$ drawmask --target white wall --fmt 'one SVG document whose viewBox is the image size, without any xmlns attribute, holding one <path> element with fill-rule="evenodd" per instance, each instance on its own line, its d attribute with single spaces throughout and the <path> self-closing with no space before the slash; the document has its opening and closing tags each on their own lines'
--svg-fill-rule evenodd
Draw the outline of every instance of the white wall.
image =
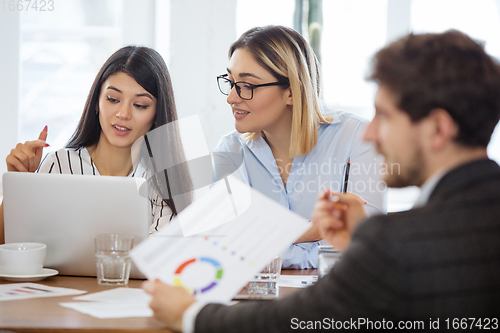
<svg viewBox="0 0 500 333">
<path fill-rule="evenodd" d="M 387 32 L 386 43 L 389 43 L 409 33 L 410 32 L 411 10 L 412 0 L 388 0 L 387 7 Z"/>
<path fill-rule="evenodd" d="M 20 19 L 18 11 L 6 11 L 0 10 L 0 53 L 2 54 L 0 60 L 0 99 L 1 103 L 0 112 L 0 176 L 6 171 L 5 158 L 17 142 L 19 100 L 20 76 Z M 0 197 L 3 189 L 0 185 Z"/>
<path fill-rule="evenodd" d="M 225 96 L 220 93 L 216 80 L 217 75 L 225 73 L 228 61 L 227 54 L 229 47 L 236 39 L 236 0 L 170 0 L 170 43 L 169 68 L 172 79 L 179 118 L 199 114 L 209 149 L 213 149 L 221 136 L 234 129 L 234 120 Z"/>
<path fill-rule="evenodd" d="M 162 0 L 143 0 L 139 1 L 135 0 L 124 0 L 123 5 L 123 16 L 122 25 L 123 29 L 122 36 L 122 41 L 123 45 L 135 44 L 150 47 L 154 47 L 155 37 L 155 26 L 154 22 L 156 6 L 155 3 Z"/>
</svg>

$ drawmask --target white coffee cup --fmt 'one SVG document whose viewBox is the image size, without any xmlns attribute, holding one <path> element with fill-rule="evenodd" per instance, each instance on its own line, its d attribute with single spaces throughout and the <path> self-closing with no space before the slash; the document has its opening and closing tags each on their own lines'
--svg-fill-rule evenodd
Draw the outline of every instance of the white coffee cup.
<svg viewBox="0 0 500 333">
<path fill-rule="evenodd" d="M 27 242 L 25 243 L 11 243 L 0 245 L 0 273 L 6 275 L 13 275 L 26 276 L 40 274 L 42 270 L 46 255 L 47 246 L 42 243 L 31 243 Z"/>
</svg>

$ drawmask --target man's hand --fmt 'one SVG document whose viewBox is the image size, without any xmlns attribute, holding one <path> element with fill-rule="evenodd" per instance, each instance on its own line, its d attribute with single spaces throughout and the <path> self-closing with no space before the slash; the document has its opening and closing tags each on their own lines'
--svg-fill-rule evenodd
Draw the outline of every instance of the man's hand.
<svg viewBox="0 0 500 333">
<path fill-rule="evenodd" d="M 352 233 L 361 220 L 367 217 L 362 206 L 367 203 L 358 196 L 352 193 L 333 193 L 327 189 L 320 197 L 314 208 L 312 222 L 318 229 L 321 235 L 324 239 L 338 250 L 343 251 L 347 248 L 350 243 Z"/>
<path fill-rule="evenodd" d="M 154 281 L 147 281 L 143 283 L 142 288 L 148 293 L 152 295 L 152 299 L 149 305 L 154 313 L 154 317 L 164 323 L 170 328 L 176 331 L 182 331 L 182 321 L 183 315 L 187 308 L 197 300 L 182 287 L 175 287 L 165 284 L 158 280 Z"/>
<path fill-rule="evenodd" d="M 47 137 L 47 125 L 42 131 L 39 136 L 38 140 L 28 141 L 23 144 L 19 143 L 10 153 L 6 158 L 7 168 L 8 171 L 25 172 L 35 172 L 40 164 L 42 153 L 43 148 L 48 146 L 45 141 Z"/>
</svg>

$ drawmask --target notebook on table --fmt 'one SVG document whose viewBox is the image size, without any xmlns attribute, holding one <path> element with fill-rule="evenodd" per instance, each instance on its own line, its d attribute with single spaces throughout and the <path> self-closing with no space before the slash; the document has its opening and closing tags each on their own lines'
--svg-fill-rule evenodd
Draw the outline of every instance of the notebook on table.
<svg viewBox="0 0 500 333">
<path fill-rule="evenodd" d="M 145 180 L 141 178 L 47 174 L 8 172 L 3 175 L 3 183 L 5 234 L 5 243 L 22 242 L 39 242 L 47 244 L 47 254 L 44 267 L 57 269 L 60 275 L 89 276 L 96 276 L 96 268 L 93 236 L 98 234 L 113 233 L 134 235 L 134 247 L 148 237 L 150 220 L 150 203 L 146 196 L 140 195 L 138 190 Z M 130 278 L 145 278 L 133 265 Z"/>
</svg>

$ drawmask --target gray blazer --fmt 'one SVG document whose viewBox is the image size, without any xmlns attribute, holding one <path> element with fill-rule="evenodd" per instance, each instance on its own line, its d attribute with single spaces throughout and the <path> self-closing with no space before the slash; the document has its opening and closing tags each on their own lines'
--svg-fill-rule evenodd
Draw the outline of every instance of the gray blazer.
<svg viewBox="0 0 500 333">
<path fill-rule="evenodd" d="M 361 326 L 359 321 L 374 325 L 383 320 L 392 322 L 394 329 L 402 320 L 421 321 L 426 330 L 430 330 L 430 319 L 434 324 L 439 319 L 440 330 L 452 325 L 454 318 L 498 318 L 496 324 L 500 328 L 500 209 L 500 167 L 492 160 L 480 160 L 460 166 L 444 176 L 437 185 L 425 206 L 404 212 L 372 217 L 362 222 L 353 234 L 352 243 L 330 273 L 316 284 L 277 301 L 265 302 L 248 302 L 234 306 L 210 304 L 204 307 L 196 318 L 195 332 L 277 332 L 294 331 L 298 328 L 329 328 L 327 324 L 340 325 L 336 321 L 346 321 L 344 328 L 370 329 L 370 326 Z M 494 321 L 489 324 L 494 329 Z"/>
</svg>

